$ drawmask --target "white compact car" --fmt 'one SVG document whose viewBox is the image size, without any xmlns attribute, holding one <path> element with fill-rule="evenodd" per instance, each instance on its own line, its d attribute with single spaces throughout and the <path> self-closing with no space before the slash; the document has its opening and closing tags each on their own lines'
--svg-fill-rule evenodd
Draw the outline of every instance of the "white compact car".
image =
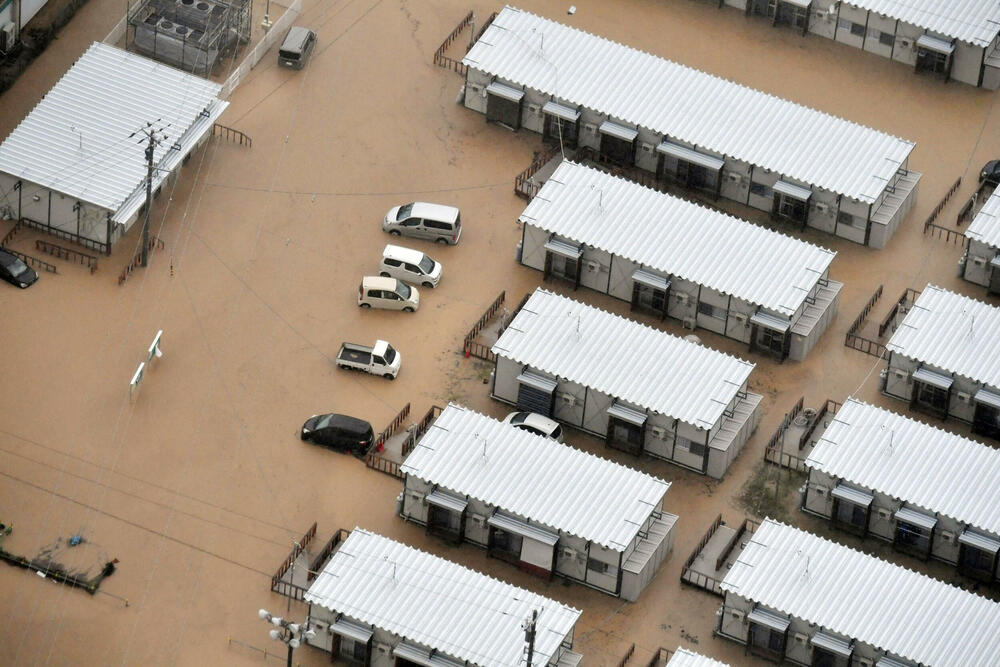
<svg viewBox="0 0 1000 667">
<path fill-rule="evenodd" d="M 388 244 L 384 249 L 380 266 L 380 275 L 384 277 L 393 277 L 412 284 L 416 284 L 430 288 L 436 287 L 441 277 L 443 270 L 441 264 L 419 251 L 399 246 Z"/>
<path fill-rule="evenodd" d="M 422 202 L 413 202 L 391 208 L 383 220 L 382 225 L 383 230 L 394 236 L 406 236 L 454 245 L 458 243 L 461 235 L 461 221 L 459 208 Z"/>
<path fill-rule="evenodd" d="M 419 306 L 419 293 L 417 289 L 395 278 L 374 276 L 363 277 L 358 294 L 358 305 L 364 308 L 378 308 L 411 312 L 417 310 Z"/>
<path fill-rule="evenodd" d="M 505 418 L 503 422 L 513 426 L 530 432 L 559 442 L 563 442 L 563 430 L 560 424 L 554 420 L 537 413 L 520 411 L 508 414 Z"/>
</svg>

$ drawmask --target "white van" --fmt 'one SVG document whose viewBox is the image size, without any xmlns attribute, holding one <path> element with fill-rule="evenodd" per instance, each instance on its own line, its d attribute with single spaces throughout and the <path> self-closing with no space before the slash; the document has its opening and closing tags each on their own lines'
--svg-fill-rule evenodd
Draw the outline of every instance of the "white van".
<svg viewBox="0 0 1000 667">
<path fill-rule="evenodd" d="M 389 210 L 382 223 L 383 230 L 394 236 L 404 235 L 453 245 L 458 243 L 461 233 L 461 222 L 459 209 L 455 207 L 421 202 L 412 202 Z"/>
<path fill-rule="evenodd" d="M 358 305 L 364 308 L 372 307 L 410 312 L 415 311 L 419 306 L 419 294 L 418 290 L 397 279 L 389 277 L 368 276 L 363 278 L 358 295 Z"/>
<path fill-rule="evenodd" d="M 384 277 L 393 277 L 414 284 L 430 288 L 436 287 L 442 275 L 442 267 L 440 263 L 435 261 L 420 251 L 390 244 L 387 244 L 384 249 L 380 269 L 380 275 Z"/>
</svg>

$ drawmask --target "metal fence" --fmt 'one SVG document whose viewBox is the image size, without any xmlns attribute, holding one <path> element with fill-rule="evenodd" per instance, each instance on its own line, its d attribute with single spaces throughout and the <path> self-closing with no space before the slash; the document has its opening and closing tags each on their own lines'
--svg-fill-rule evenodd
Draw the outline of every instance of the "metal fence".
<svg viewBox="0 0 1000 667">
<path fill-rule="evenodd" d="M 617 665 L 617 667 L 623 667 L 630 661 L 634 654 L 635 650 L 635 645 L 633 642 Z"/>
<path fill-rule="evenodd" d="M 883 285 L 880 284 L 850 327 L 847 332 L 845 338 L 845 345 L 852 348 L 877 357 L 884 357 L 887 351 L 884 345 L 873 340 L 862 337 L 857 333 L 863 326 L 866 321 L 868 316 L 875 305 L 881 297 L 883 292 Z"/>
<path fill-rule="evenodd" d="M 883 320 L 879 327 L 879 338 L 883 337 L 888 329 L 895 330 L 895 320 L 901 309 L 905 312 L 916 299 L 920 292 L 911 288 L 907 288 L 896 302 L 888 314 Z"/>
<path fill-rule="evenodd" d="M 350 535 L 350 531 L 345 529 L 338 529 L 311 562 L 307 574 L 307 581 L 313 580 L 323 566 L 340 544 Z"/>
<path fill-rule="evenodd" d="M 491 319 L 496 316 L 505 303 L 505 291 L 502 291 L 484 312 L 465 336 L 463 342 L 463 352 L 466 358 L 473 356 L 489 361 L 495 361 L 495 356 L 486 345 L 474 342 L 474 340 Z"/>
<path fill-rule="evenodd" d="M 546 164 L 558 154 L 560 153 L 560 147 L 556 145 L 546 145 L 543 150 L 536 154 L 529 166 L 515 177 L 514 187 L 514 191 L 516 195 L 525 199 L 531 201 L 538 192 L 541 186 L 535 183 L 530 179 Z"/>
<path fill-rule="evenodd" d="M 227 99 L 239 84 L 257 64 L 274 44 L 284 37 L 286 31 L 298 16 L 301 11 L 302 0 L 293 0 L 281 17 L 274 23 L 262 39 L 249 53 L 223 84 L 220 96 Z"/>
<path fill-rule="evenodd" d="M 673 651 L 660 646 L 654 654 L 651 660 L 647 663 L 646 667 L 662 667 L 667 664 L 673 655 Z"/>
<path fill-rule="evenodd" d="M 212 136 L 221 136 L 227 140 L 252 149 L 252 139 L 243 132 L 214 122 L 212 132 Z"/>
<path fill-rule="evenodd" d="M 468 68 L 460 62 L 443 54 L 457 39 L 462 32 L 467 28 L 474 25 L 475 18 L 473 10 L 468 13 L 445 39 L 435 52 L 433 58 L 434 64 L 454 71 L 464 76 Z M 470 42 L 466 51 L 472 46 L 474 33 L 470 37 Z"/>
<path fill-rule="evenodd" d="M 369 448 L 369 452 L 373 451 L 378 452 L 382 451 L 384 444 L 390 437 L 396 433 L 409 416 L 410 412 L 410 403 L 408 402 L 404 407 L 393 419 L 390 423 L 377 437 L 373 442 L 372 446 Z"/>
<path fill-rule="evenodd" d="M 719 527 L 725 523 L 719 513 L 689 557 L 682 568 L 681 580 L 682 584 L 689 584 L 706 590 L 714 594 L 722 595 L 718 579 L 694 570 L 692 565 Z"/>
<path fill-rule="evenodd" d="M 314 522 L 299 541 L 294 545 L 291 551 L 271 579 L 271 590 L 282 595 L 298 600 L 303 600 L 307 589 L 289 582 L 282 581 L 282 577 L 291 569 L 298 556 L 304 551 L 315 536 L 318 525 Z"/>
<path fill-rule="evenodd" d="M 98 258 L 90 254 L 64 247 L 38 238 L 35 243 L 36 249 L 61 259 L 65 259 L 75 261 L 88 267 L 92 274 L 98 269 Z"/>
<path fill-rule="evenodd" d="M 121 285 L 125 283 L 132 272 L 137 268 L 141 266 L 142 260 L 142 251 L 140 248 L 136 253 L 131 260 L 123 269 L 118 278 L 118 284 Z M 154 235 L 149 238 L 147 250 L 147 254 L 157 249 L 162 250 L 165 246 L 164 242 Z"/>
</svg>

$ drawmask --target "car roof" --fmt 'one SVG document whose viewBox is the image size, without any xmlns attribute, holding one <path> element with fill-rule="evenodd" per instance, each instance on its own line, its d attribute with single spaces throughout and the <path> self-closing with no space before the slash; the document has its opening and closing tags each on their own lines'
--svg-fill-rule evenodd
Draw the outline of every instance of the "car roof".
<svg viewBox="0 0 1000 667">
<path fill-rule="evenodd" d="M 559 425 L 558 422 L 538 413 L 528 412 L 522 424 L 524 425 L 536 427 L 549 432 Z"/>
<path fill-rule="evenodd" d="M 19 259 L 16 255 L 0 247 L 0 260 L 5 266 L 8 265 L 14 261 Z"/>
<path fill-rule="evenodd" d="M 372 428 L 369 422 L 350 416 L 333 413 L 331 416 L 328 426 L 340 430 L 356 433 L 359 435 L 367 435 Z"/>
<path fill-rule="evenodd" d="M 418 264 L 425 255 L 420 251 L 404 247 L 391 244 L 387 244 L 383 252 L 383 257 L 388 257 L 409 263 Z"/>
<path fill-rule="evenodd" d="M 302 48 L 305 42 L 306 38 L 313 32 L 307 28 L 299 26 L 292 26 L 289 30 L 281 45 L 280 49 L 287 49 Z"/>
<path fill-rule="evenodd" d="M 459 214 L 459 209 L 451 206 L 435 204 L 423 202 L 414 202 L 412 206 L 411 216 L 436 220 L 446 222 L 454 222 L 457 218 Z"/>
<path fill-rule="evenodd" d="M 364 289 L 396 290 L 399 280 L 390 277 L 372 276 L 363 277 L 362 285 Z"/>
</svg>

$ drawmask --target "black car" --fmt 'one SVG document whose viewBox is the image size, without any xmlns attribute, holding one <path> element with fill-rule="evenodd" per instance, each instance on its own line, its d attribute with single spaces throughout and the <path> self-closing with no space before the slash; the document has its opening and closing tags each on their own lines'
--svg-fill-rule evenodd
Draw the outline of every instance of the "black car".
<svg viewBox="0 0 1000 667">
<path fill-rule="evenodd" d="M 300 439 L 335 449 L 361 454 L 365 453 L 373 443 L 374 437 L 372 426 L 366 421 L 352 417 L 338 414 L 326 414 L 311 416 L 303 425 Z"/>
<path fill-rule="evenodd" d="M 20 288 L 26 288 L 33 284 L 37 281 L 38 277 L 37 273 L 29 267 L 19 258 L 15 255 L 3 249 L 0 249 L 0 278 Z"/>
<path fill-rule="evenodd" d="M 994 186 L 1000 185 L 1000 160 L 991 160 L 985 164 L 979 176 L 979 182 L 982 183 L 986 182 Z"/>
</svg>

